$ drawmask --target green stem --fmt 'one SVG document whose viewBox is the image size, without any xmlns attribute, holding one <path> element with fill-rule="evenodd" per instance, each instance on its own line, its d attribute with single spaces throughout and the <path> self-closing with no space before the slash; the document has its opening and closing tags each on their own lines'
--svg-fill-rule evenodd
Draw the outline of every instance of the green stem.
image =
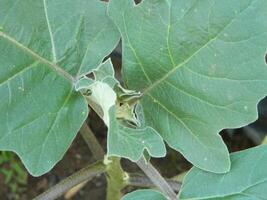
<svg viewBox="0 0 267 200">
<path fill-rule="evenodd" d="M 106 160 L 106 169 L 107 187 L 107 194 L 106 196 L 107 200 L 119 200 L 121 197 L 121 190 L 125 187 L 124 176 L 125 173 L 121 167 L 119 158 L 110 158 Z M 80 132 L 88 147 L 91 151 L 93 155 L 96 159 L 103 158 L 105 153 L 102 147 L 99 143 L 94 134 L 90 128 L 86 123 L 84 123 L 80 131 Z"/>
<path fill-rule="evenodd" d="M 120 200 L 121 198 L 121 190 L 125 187 L 125 183 L 124 178 L 125 174 L 126 174 L 121 167 L 120 160 L 119 158 L 109 158 L 109 162 L 110 162 L 107 166 L 106 176 L 107 180 L 107 191 L 106 200 Z"/>
<path fill-rule="evenodd" d="M 95 163 L 88 166 L 73 174 L 54 186 L 45 192 L 38 196 L 33 199 L 34 200 L 54 200 L 61 196 L 62 195 L 67 191 L 72 188 L 78 184 L 87 180 L 97 175 L 104 173 L 106 170 L 106 165 L 102 162 L 104 161 L 99 161 Z"/>
<path fill-rule="evenodd" d="M 111 158 L 111 164 L 107 164 L 107 171 L 106 175 L 108 183 L 107 190 L 107 200 L 119 200 L 121 196 L 120 191 L 127 185 L 133 185 L 147 187 L 157 186 L 170 200 L 176 199 L 176 195 L 174 190 L 178 192 L 180 189 L 180 183 L 165 180 L 155 168 L 150 163 L 146 163 L 143 157 L 138 162 L 137 160 L 137 165 L 142 169 L 149 179 L 144 182 L 144 178 L 142 179 L 135 177 L 129 177 L 125 183 L 124 177 L 125 173 L 121 167 L 120 163 L 120 159 Z M 94 134 L 88 126 L 88 125 L 84 124 L 81 130 L 82 135 L 86 142 L 88 146 L 94 154 L 103 156 L 104 151 L 99 143 L 96 138 Z"/>
</svg>

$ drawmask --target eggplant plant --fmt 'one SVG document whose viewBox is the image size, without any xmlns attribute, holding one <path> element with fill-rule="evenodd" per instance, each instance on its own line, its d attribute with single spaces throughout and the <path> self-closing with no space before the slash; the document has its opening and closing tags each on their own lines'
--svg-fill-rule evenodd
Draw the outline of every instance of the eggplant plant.
<svg viewBox="0 0 267 200">
<path fill-rule="evenodd" d="M 79 131 L 87 143 L 97 161 L 56 185 L 34 199 L 55 199 L 74 186 L 90 179 L 95 175 L 105 173 L 108 181 L 107 192 L 107 199 L 112 200 L 121 199 L 125 200 L 222 199 L 266 199 L 267 177 L 267 147 L 263 145 L 229 155 L 228 150 L 219 133 L 222 129 L 242 127 L 258 119 L 257 104 L 267 93 L 267 70 L 265 60 L 267 45 L 267 0 L 144 0 L 137 4 L 132 0 L 112 0 L 105 2 L 94 0 L 0 0 L 0 149 L 4 151 L 13 151 L 19 156 L 30 174 L 37 177 L 48 172 L 60 161 Z M 166 156 L 166 146 L 178 151 L 194 166 L 187 174 L 180 189 L 175 190 L 167 179 L 163 178 L 150 162 L 150 157 L 160 158 Z M 151 181 L 151 188 L 135 191 L 122 197 L 121 190 L 126 186 L 131 184 L 131 176 L 123 170 L 120 164 L 120 158 L 129 159 L 140 167 Z M 103 150 L 86 122 L 90 110 L 94 110 L 100 116 L 107 127 L 107 152 Z M 116 80 L 113 65 L 109 56 L 120 40 L 122 44 L 122 80 Z"/>
</svg>

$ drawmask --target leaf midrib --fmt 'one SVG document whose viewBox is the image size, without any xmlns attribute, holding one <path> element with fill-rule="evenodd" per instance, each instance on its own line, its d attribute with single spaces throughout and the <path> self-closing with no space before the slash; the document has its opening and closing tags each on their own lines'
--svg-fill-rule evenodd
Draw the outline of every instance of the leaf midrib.
<svg viewBox="0 0 267 200">
<path fill-rule="evenodd" d="M 20 49 L 25 52 L 39 62 L 44 64 L 61 76 L 71 83 L 74 83 L 75 79 L 75 78 L 66 71 L 56 64 L 52 62 L 41 56 L 32 50 L 25 46 L 14 38 L 2 31 L 0 31 L 0 39 L 1 37 L 4 39 L 14 45 Z"/>
</svg>

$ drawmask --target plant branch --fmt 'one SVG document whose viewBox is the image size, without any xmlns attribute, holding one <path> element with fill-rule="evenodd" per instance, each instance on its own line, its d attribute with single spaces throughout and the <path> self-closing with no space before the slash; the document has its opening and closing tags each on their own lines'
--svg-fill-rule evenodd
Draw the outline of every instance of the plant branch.
<svg viewBox="0 0 267 200">
<path fill-rule="evenodd" d="M 82 127 L 81 126 L 80 132 L 83 138 L 90 150 L 91 150 L 92 154 L 96 160 L 99 160 L 104 158 L 105 153 L 102 147 L 99 143 L 94 134 L 90 128 L 85 122 Z"/>
<path fill-rule="evenodd" d="M 81 134 L 88 147 L 92 153 L 92 154 L 96 161 L 97 160 L 102 160 L 104 157 L 105 153 L 102 147 L 99 143 L 91 129 L 87 124 L 85 121 L 80 130 L 80 134 Z M 77 185 L 73 188 L 72 188 L 64 195 L 67 196 L 73 196 L 89 182 L 93 177 L 89 177 L 87 180 Z"/>
<path fill-rule="evenodd" d="M 148 177 L 144 176 L 131 174 L 128 175 L 130 176 L 127 182 L 127 184 L 135 186 L 144 187 L 155 187 L 155 186 L 159 187 L 161 191 L 171 199 L 176 199 L 176 195 L 174 191 L 178 192 L 180 190 L 181 184 L 179 182 L 168 179 L 165 180 L 160 174 L 150 163 L 146 164 L 146 162 L 143 157 L 137 163 L 138 166 L 144 171 L 147 176 Z M 89 126 L 85 123 L 84 123 L 80 131 L 81 134 L 90 149 L 95 157 L 99 159 L 99 158 L 103 158 L 104 154 L 105 154 L 103 149 L 95 137 L 94 133 L 92 131 Z"/>
<path fill-rule="evenodd" d="M 177 198 L 175 193 L 172 189 L 171 187 L 161 175 L 154 167 L 151 163 L 147 163 L 143 157 L 136 162 L 137 164 L 150 179 L 153 183 L 156 186 L 171 200 L 176 200 Z"/>
<path fill-rule="evenodd" d="M 104 173 L 106 170 L 106 165 L 102 162 L 104 161 L 98 161 L 93 164 L 86 167 L 77 172 L 70 176 L 65 179 L 48 190 L 35 198 L 32 200 L 54 200 L 64 194 L 64 193 L 78 184 L 83 182 L 97 175 Z"/>
<path fill-rule="evenodd" d="M 120 158 L 113 157 L 108 159 L 108 162 L 110 162 L 107 166 L 106 176 L 107 180 L 106 199 L 107 200 L 117 200 L 121 199 L 121 190 L 125 187 L 125 183 L 124 176 L 125 178 L 125 173 L 121 166 L 120 162 Z"/>
<path fill-rule="evenodd" d="M 150 178 L 141 174 L 132 173 L 128 173 L 129 177 L 129 179 L 127 181 L 127 185 L 135 186 L 139 187 L 143 187 L 148 188 L 155 187 L 155 185 L 150 179 Z M 181 182 L 176 181 L 171 179 L 166 179 L 165 177 L 165 181 L 169 184 L 173 191 L 177 192 L 178 193 L 181 187 Z"/>
</svg>

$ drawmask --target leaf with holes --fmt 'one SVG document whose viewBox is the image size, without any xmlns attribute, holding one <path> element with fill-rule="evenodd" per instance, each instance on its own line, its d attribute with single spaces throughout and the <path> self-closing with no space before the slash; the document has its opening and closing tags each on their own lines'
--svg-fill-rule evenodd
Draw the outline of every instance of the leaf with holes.
<svg viewBox="0 0 267 200">
<path fill-rule="evenodd" d="M 217 174 L 206 172 L 197 168 L 193 168 L 186 177 L 180 192 L 180 200 L 205 199 L 222 199 L 237 200 L 266 199 L 267 177 L 267 161 L 266 157 L 267 153 L 267 145 L 249 149 L 241 152 L 231 154 L 232 167 L 230 172 L 225 174 Z"/>
<path fill-rule="evenodd" d="M 115 46 L 120 38 L 116 28 L 106 14 L 106 3 L 95 0 L 79 0 L 75 1 L 69 0 L 60 1 L 52 0 L 21 1 L 15 0 L 0 0 L 0 85 L 0 149 L 13 151 L 18 154 L 31 174 L 37 176 L 49 171 L 61 158 L 71 143 L 87 115 L 87 104 L 82 95 L 73 89 L 74 82 L 84 75 L 96 68 Z"/>
<path fill-rule="evenodd" d="M 267 93 L 267 69 L 264 62 L 264 56 L 266 52 L 267 34 L 267 1 L 263 0 L 226 1 L 204 0 L 200 1 L 194 0 L 145 0 L 136 7 L 133 0 L 111 0 L 108 7 L 108 14 L 117 26 L 122 36 L 123 54 L 123 76 L 129 89 L 143 92 L 140 102 L 143 107 L 146 123 L 160 133 L 167 143 L 173 148 L 179 151 L 196 166 L 202 169 L 214 172 L 223 173 L 230 169 L 229 153 L 218 132 L 225 128 L 236 128 L 254 121 L 257 117 L 256 103 Z"/>
</svg>

